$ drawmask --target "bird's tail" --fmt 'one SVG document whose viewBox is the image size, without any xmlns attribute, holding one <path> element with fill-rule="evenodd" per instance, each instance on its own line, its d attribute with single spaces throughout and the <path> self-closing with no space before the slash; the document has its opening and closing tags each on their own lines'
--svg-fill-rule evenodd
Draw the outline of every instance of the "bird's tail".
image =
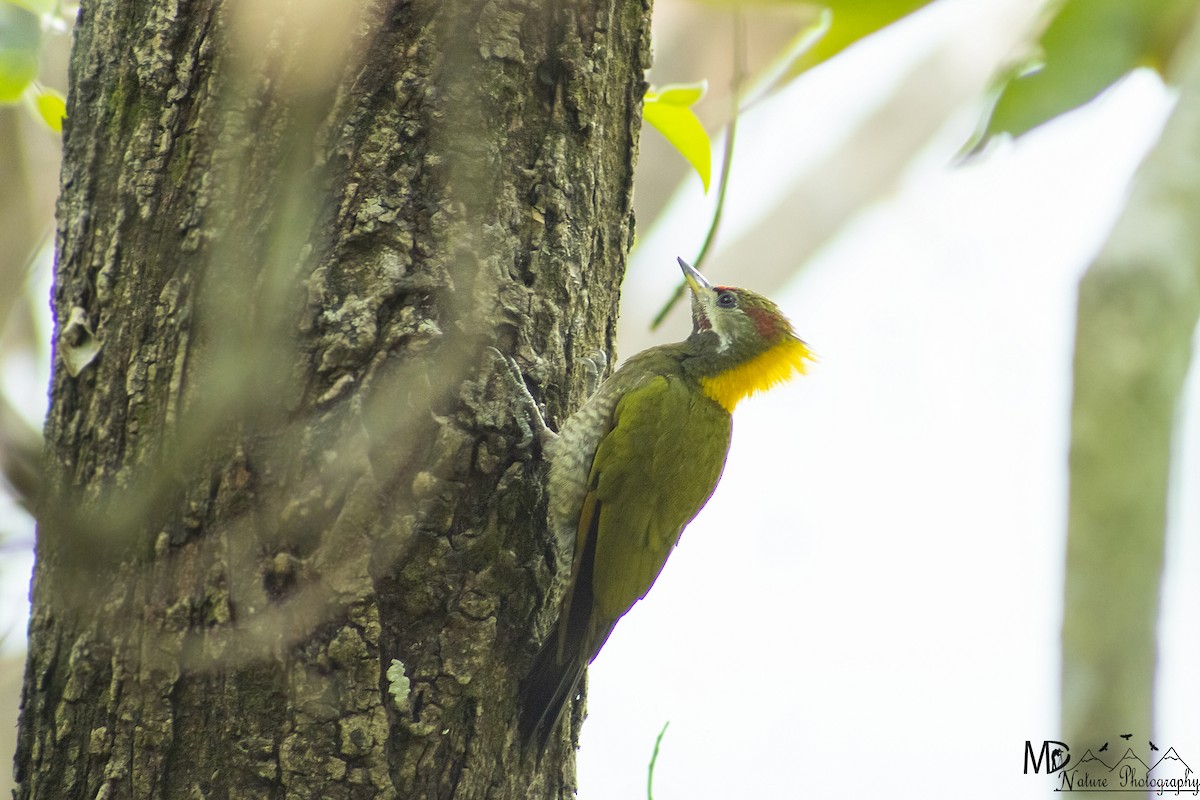
<svg viewBox="0 0 1200 800">
<path fill-rule="evenodd" d="M 551 736 L 558 726 L 570 702 L 576 694 L 586 665 L 579 647 L 569 643 L 564 647 L 560 646 L 560 629 L 556 625 L 533 662 L 529 673 L 521 687 L 521 705 L 519 721 L 519 733 L 526 747 L 535 742 L 538 754 L 543 753 Z"/>
</svg>

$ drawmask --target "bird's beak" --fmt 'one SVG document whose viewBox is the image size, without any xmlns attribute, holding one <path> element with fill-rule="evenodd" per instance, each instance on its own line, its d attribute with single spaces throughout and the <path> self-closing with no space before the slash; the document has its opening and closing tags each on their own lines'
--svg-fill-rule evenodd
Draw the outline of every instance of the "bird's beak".
<svg viewBox="0 0 1200 800">
<path fill-rule="evenodd" d="M 676 258 L 683 272 L 685 280 L 694 294 L 698 296 L 701 294 L 701 289 L 711 290 L 713 288 L 711 284 L 705 277 L 689 264 L 681 258 Z"/>
<path fill-rule="evenodd" d="M 676 258 L 683 272 L 685 280 L 691 291 L 692 297 L 692 309 L 693 331 L 698 332 L 712 329 L 712 321 L 711 316 L 716 292 L 711 283 L 699 272 L 681 258 Z"/>
</svg>

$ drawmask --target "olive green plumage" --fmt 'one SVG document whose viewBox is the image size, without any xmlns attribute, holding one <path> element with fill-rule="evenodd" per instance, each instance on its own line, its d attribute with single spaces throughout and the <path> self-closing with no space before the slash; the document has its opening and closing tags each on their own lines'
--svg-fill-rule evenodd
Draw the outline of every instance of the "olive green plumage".
<svg viewBox="0 0 1200 800">
<path fill-rule="evenodd" d="M 746 290 L 712 286 L 681 260 L 693 297 L 693 331 L 686 341 L 651 348 L 628 359 L 565 424 L 548 449 L 551 524 L 565 551 L 572 553 L 572 566 L 558 622 L 539 653 L 522 687 L 521 734 L 543 748 L 577 689 L 586 665 L 596 656 L 621 616 L 649 591 L 684 528 L 708 501 L 722 473 L 730 441 L 733 405 L 743 397 L 802 371 L 808 351 L 773 302 Z"/>
</svg>

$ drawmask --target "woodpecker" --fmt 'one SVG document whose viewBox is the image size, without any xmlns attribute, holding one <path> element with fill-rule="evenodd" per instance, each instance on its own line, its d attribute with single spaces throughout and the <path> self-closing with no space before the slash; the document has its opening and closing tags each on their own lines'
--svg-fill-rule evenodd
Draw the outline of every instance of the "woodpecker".
<svg viewBox="0 0 1200 800">
<path fill-rule="evenodd" d="M 685 341 L 648 348 L 627 360 L 565 423 L 547 447 L 550 523 L 560 542 L 574 542 L 571 568 L 556 626 L 541 647 L 523 684 L 519 729 L 523 740 L 543 750 L 577 691 L 586 666 L 594 659 L 621 617 L 650 590 L 682 532 L 710 498 L 723 471 L 731 437 L 732 413 L 739 400 L 803 373 L 813 356 L 774 302 L 746 289 L 713 285 L 682 259 L 678 260 L 691 293 L 692 333 Z"/>
</svg>

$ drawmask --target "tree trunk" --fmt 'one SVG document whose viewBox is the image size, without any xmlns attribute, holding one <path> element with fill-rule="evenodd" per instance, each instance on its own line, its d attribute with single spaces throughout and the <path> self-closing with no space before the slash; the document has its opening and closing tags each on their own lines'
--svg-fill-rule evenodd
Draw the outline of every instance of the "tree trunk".
<svg viewBox="0 0 1200 800">
<path fill-rule="evenodd" d="M 560 797 L 573 795 L 575 722 L 538 762 L 515 737 L 517 687 L 555 611 L 559 554 L 546 527 L 540 452 L 503 353 L 515 357 L 552 424 L 580 402 L 586 380 L 578 361 L 612 342 L 618 290 L 633 229 L 630 196 L 649 46 L 649 0 L 381 0 L 361 4 L 92 0 L 81 7 L 72 58 L 53 304 L 58 328 L 17 764 L 18 798 Z"/>
<path fill-rule="evenodd" d="M 1152 735 L 1160 598 L 1167 520 L 1168 491 L 1179 404 L 1192 355 L 1192 342 L 1200 312 L 1200 240 L 1196 226 L 1200 202 L 1200 20 L 1197 15 L 1177 53 L 1168 78 L 1180 88 L 1179 99 L 1161 137 L 1136 174 L 1125 210 L 1080 285 L 1075 349 L 1070 466 L 1071 477 L 1062 644 L 1062 729 L 1074 758 L 1121 732 L 1133 732 L 1143 748 Z"/>
</svg>

